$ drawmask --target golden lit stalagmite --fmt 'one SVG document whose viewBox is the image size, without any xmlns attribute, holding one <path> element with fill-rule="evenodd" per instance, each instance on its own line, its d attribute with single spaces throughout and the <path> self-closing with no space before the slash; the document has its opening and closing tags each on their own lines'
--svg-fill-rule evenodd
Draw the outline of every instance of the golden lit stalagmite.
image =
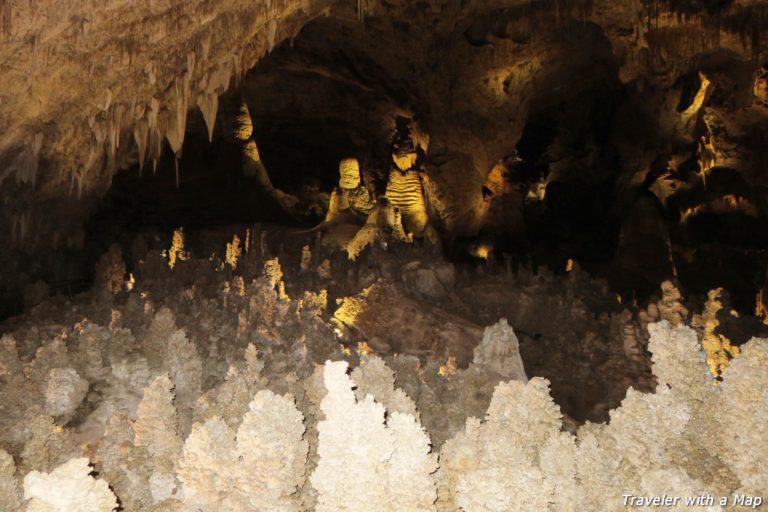
<svg viewBox="0 0 768 512">
<path fill-rule="evenodd" d="M 359 186 L 361 181 L 360 176 L 359 164 L 357 160 L 353 158 L 342 159 L 339 165 L 339 172 L 340 176 L 339 181 L 339 187 L 343 190 L 354 190 Z"/>
<path fill-rule="evenodd" d="M 699 72 L 700 86 L 690 106 L 679 114 L 681 126 L 681 131 L 688 133 L 693 132 L 695 122 L 699 118 L 699 114 L 712 93 L 713 87 L 711 82 L 704 73 Z"/>
<path fill-rule="evenodd" d="M 385 194 L 391 205 L 400 210 L 403 217 L 403 225 L 406 231 L 412 233 L 416 236 L 422 236 L 428 223 L 428 218 L 421 182 L 418 171 L 411 169 L 404 172 L 397 169 L 391 170 Z"/>
<path fill-rule="evenodd" d="M 361 181 L 360 169 L 358 161 L 353 158 L 341 160 L 339 169 L 340 175 L 339 187 L 351 209 L 356 213 L 363 215 L 369 214 L 373 208 L 376 200 L 368 187 L 368 184 Z"/>
<path fill-rule="evenodd" d="M 355 260 L 360 253 L 364 248 L 378 240 L 385 244 L 389 237 L 402 242 L 412 242 L 414 237 L 408 235 L 403 228 L 402 217 L 400 210 L 392 206 L 384 197 L 376 205 L 367 218 L 366 223 L 345 246 L 349 259 Z"/>
<path fill-rule="evenodd" d="M 226 253 L 225 260 L 228 265 L 235 271 L 242 254 L 242 250 L 240 246 L 240 239 L 237 234 L 235 234 L 231 243 L 228 242 L 226 245 Z"/>
<path fill-rule="evenodd" d="M 189 253 L 184 250 L 184 234 L 183 229 L 181 227 L 174 231 L 172 239 L 172 244 L 167 253 L 169 268 L 173 269 L 175 267 L 177 260 L 183 261 L 189 259 Z"/>
<path fill-rule="evenodd" d="M 253 124 L 247 104 L 243 101 L 240 106 L 236 120 L 235 135 L 237 139 L 243 142 L 246 142 L 250 140 L 253 134 Z"/>
<path fill-rule="evenodd" d="M 418 169 L 416 165 L 418 154 L 412 138 L 410 127 L 406 126 L 398 129 L 393 142 L 392 159 L 395 165 L 390 170 L 385 196 L 391 205 L 402 213 L 403 227 L 407 233 L 417 237 L 424 236 L 429 223 L 423 187 Z M 419 131 L 419 140 L 425 139 L 426 135 Z"/>
<path fill-rule="evenodd" d="M 412 204 L 421 202 L 424 218 L 421 223 L 416 223 L 418 236 L 422 236 L 426 222 L 426 211 L 423 207 L 423 196 L 418 197 L 410 195 L 412 191 L 421 192 L 421 186 L 417 174 L 415 185 L 403 185 L 398 176 L 395 177 L 395 187 L 388 186 L 388 193 L 394 197 L 399 207 L 387 195 L 377 200 L 368 185 L 362 181 L 358 160 L 352 158 L 341 160 L 339 167 L 339 186 L 335 188 L 331 196 L 328 211 L 324 221 L 319 228 L 331 228 L 324 238 L 324 243 L 337 244 L 347 252 L 350 259 L 354 261 L 363 249 L 377 241 L 384 243 L 390 238 L 404 242 L 411 242 L 416 231 L 412 229 L 406 232 L 403 221 L 406 213 L 413 211 Z M 362 227 L 358 228 L 360 220 L 366 221 Z M 392 170 L 399 175 L 400 171 Z"/>
<path fill-rule="evenodd" d="M 718 312 L 723 309 L 722 299 L 723 289 L 717 288 L 708 292 L 708 298 L 701 315 L 695 315 L 691 324 L 701 331 L 701 345 L 707 356 L 707 363 L 714 378 L 720 379 L 730 364 L 731 359 L 739 355 L 740 351 L 739 347 L 731 344 L 730 340 L 722 334 L 715 332 L 720 323 L 717 317 Z"/>
<path fill-rule="evenodd" d="M 355 158 L 346 158 L 339 163 L 339 186 L 333 190 L 331 197 L 328 211 L 326 215 L 326 222 L 331 222 L 337 219 L 339 215 L 345 212 L 351 213 L 356 216 L 367 216 L 374 207 L 375 199 L 367 187 L 361 181 L 359 163 Z"/>
<path fill-rule="evenodd" d="M 261 159 L 257 144 L 253 137 L 253 124 L 247 104 L 243 101 L 236 119 L 235 136 L 242 146 L 242 171 L 244 176 L 255 178 L 260 188 L 273 198 L 282 209 L 289 213 L 298 200 L 294 197 L 280 190 L 275 188 Z"/>
</svg>

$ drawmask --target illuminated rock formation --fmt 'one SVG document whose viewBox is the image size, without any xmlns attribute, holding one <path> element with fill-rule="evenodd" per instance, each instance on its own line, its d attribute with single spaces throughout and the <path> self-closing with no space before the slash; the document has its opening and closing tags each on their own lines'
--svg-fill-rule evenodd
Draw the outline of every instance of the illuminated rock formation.
<svg viewBox="0 0 768 512">
<path fill-rule="evenodd" d="M 90 469 L 87 458 L 69 460 L 49 473 L 30 472 L 24 479 L 24 497 L 31 500 L 26 510 L 42 512 L 86 511 L 101 512 L 110 512 L 116 509 L 118 505 L 117 501 L 104 480 L 97 480 L 90 476 Z"/>
<path fill-rule="evenodd" d="M 435 483 L 430 475 L 437 469 L 437 455 L 430 454 L 429 438 L 413 416 L 399 412 L 391 412 L 385 422 L 385 409 L 368 394 L 363 400 L 357 400 L 352 391 L 352 382 L 345 374 L 346 364 L 327 362 L 323 374 L 327 393 L 320 406 L 326 418 L 318 424 L 320 461 L 310 480 L 319 495 L 317 510 L 364 509 L 382 511 L 395 509 L 410 510 L 431 510 L 436 497 Z M 360 484 L 351 488 L 344 483 L 351 478 Z"/>
<path fill-rule="evenodd" d="M 304 483 L 307 441 L 302 439 L 304 431 L 303 417 L 293 404 L 292 396 L 281 397 L 265 390 L 256 394 L 237 431 L 233 431 L 220 417 L 213 417 L 202 423 L 197 423 L 185 443 L 182 457 L 179 463 L 179 476 L 185 488 L 184 504 L 203 510 L 236 510 L 246 508 L 277 510 L 302 510 L 294 492 Z"/>
<path fill-rule="evenodd" d="M 253 122 L 246 103 L 242 101 L 236 121 L 235 136 L 241 145 L 242 157 L 242 170 L 243 176 L 255 178 L 260 188 L 289 214 L 298 200 L 275 187 L 261 158 L 256 142 L 253 137 Z"/>
<path fill-rule="evenodd" d="M 361 182 L 360 170 L 358 161 L 353 158 L 343 159 L 339 164 L 339 176 L 338 187 L 332 192 L 329 207 L 325 219 L 326 223 L 330 224 L 340 221 L 339 217 L 345 214 L 365 218 L 374 208 L 375 200 L 367 186 Z"/>
<path fill-rule="evenodd" d="M 423 236 L 429 221 L 426 209 L 422 185 L 418 170 L 412 169 L 404 170 L 394 169 L 390 172 L 385 196 L 390 204 L 401 212 L 403 227 L 406 233 L 419 237 Z"/>
</svg>

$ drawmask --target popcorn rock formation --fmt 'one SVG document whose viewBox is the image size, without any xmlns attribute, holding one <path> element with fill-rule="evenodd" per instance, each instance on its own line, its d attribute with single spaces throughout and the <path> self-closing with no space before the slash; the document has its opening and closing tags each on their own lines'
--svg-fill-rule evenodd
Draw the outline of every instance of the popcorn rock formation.
<svg viewBox="0 0 768 512">
<path fill-rule="evenodd" d="M 763 368 L 768 360 L 768 341 L 757 337 L 745 344 L 716 381 L 709 371 L 700 333 L 682 323 L 675 326 L 664 320 L 646 325 L 658 389 L 653 394 L 628 389 L 620 405 L 610 410 L 610 422 L 577 425 L 563 414 L 548 380 L 525 371 L 522 356 L 530 343 L 504 319 L 465 336 L 474 336 L 472 360 L 458 365 L 455 357 L 384 352 L 377 356 L 366 342 L 342 339 L 361 332 L 336 333 L 312 305 L 309 291 L 300 299 L 290 297 L 293 276 L 307 276 L 300 263 L 307 257 L 299 244 L 294 264 L 284 265 L 276 258 L 260 259 L 245 253 L 238 268 L 246 273 L 238 293 L 221 293 L 226 276 L 220 261 L 181 259 L 172 270 L 157 252 L 137 272 L 137 290 L 82 298 L 90 315 L 111 325 L 104 327 L 45 302 L 46 314 L 64 315 L 74 326 L 34 342 L 26 322 L 2 339 L 0 386 L 4 451 L 0 451 L 0 505 L 9 510 L 112 511 L 120 504 L 125 510 L 500 510 L 625 510 L 624 498 L 664 495 L 684 497 L 700 495 L 760 497 L 768 486 L 768 474 L 761 462 L 768 454 L 762 431 L 767 412 Z M 402 276 L 390 275 L 391 295 L 407 305 L 408 267 L 401 265 Z M 370 293 L 348 305 L 342 300 L 340 318 L 357 320 L 371 298 Z M 622 351 L 625 326 L 634 325 L 642 340 L 640 322 L 614 325 L 616 351 Z M 668 285 L 663 286 L 666 308 L 677 321 L 681 314 Z M 193 269 L 199 281 L 193 296 L 178 277 Z M 436 271 L 444 264 L 422 262 L 418 268 Z M 577 275 L 568 277 L 585 290 L 590 287 Z M 117 306 L 123 310 L 118 319 L 111 313 Z M 341 282 L 331 265 L 330 278 Z M 142 289 L 157 301 L 141 297 Z"/>
<path fill-rule="evenodd" d="M 72 459 L 53 470 L 50 474 L 34 471 L 26 475 L 24 479 L 24 498 L 30 500 L 26 510 L 30 512 L 62 512 L 66 511 L 85 512 L 111 512 L 117 508 L 117 501 L 104 480 L 96 480 L 89 475 L 91 471 L 86 458 Z"/>
<path fill-rule="evenodd" d="M 329 363 L 325 365 L 324 380 L 327 392 L 321 404 L 325 419 L 318 424 L 320 461 L 310 481 L 319 494 L 317 510 L 429 510 L 436 499 L 435 483 L 430 476 L 437 468 L 436 455 L 429 453 L 429 440 L 422 428 L 413 416 L 394 411 L 385 423 L 385 409 L 369 395 L 359 402 L 352 391 L 352 381 L 345 375 L 347 363 Z M 350 489 L 346 484 L 353 480 L 359 484 Z"/>
</svg>

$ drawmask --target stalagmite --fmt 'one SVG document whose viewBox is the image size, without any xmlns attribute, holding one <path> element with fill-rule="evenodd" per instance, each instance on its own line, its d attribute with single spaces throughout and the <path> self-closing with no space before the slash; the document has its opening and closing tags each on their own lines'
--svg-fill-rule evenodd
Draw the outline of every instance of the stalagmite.
<svg viewBox="0 0 768 512">
<path fill-rule="evenodd" d="M 184 446 L 183 455 L 179 463 L 179 476 L 185 487 L 184 501 L 187 506 L 203 511 L 256 509 L 261 510 L 300 511 L 301 507 L 295 490 L 305 482 L 305 464 L 308 447 L 307 441 L 302 439 L 305 429 L 302 414 L 296 409 L 292 396 L 278 396 L 270 391 L 264 390 L 255 394 L 236 432 L 219 417 L 213 417 L 195 425 Z"/>
<path fill-rule="evenodd" d="M 713 378 L 720 379 L 726 371 L 732 358 L 737 357 L 740 352 L 739 346 L 734 346 L 726 336 L 715 331 L 720 323 L 717 317 L 718 312 L 723 309 L 722 299 L 723 289 L 718 288 L 709 291 L 708 298 L 701 315 L 696 315 L 692 320 L 692 324 L 700 330 L 701 336 L 701 345 L 707 356 L 707 361 Z"/>
<path fill-rule="evenodd" d="M 403 230 L 402 216 L 399 210 L 395 208 L 385 200 L 380 200 L 369 214 L 364 225 L 344 246 L 350 260 L 355 260 L 362 250 L 378 241 L 386 244 L 389 238 L 403 242 L 412 242 L 413 238 Z"/>
<path fill-rule="evenodd" d="M 27 508 L 27 512 L 110 512 L 116 509 L 118 505 L 117 501 L 104 480 L 97 480 L 90 476 L 91 470 L 88 459 L 83 458 L 69 460 L 49 473 L 31 472 L 24 479 L 24 497 L 31 500 Z"/>
<path fill-rule="evenodd" d="M 346 189 L 350 190 L 355 189 L 360 185 L 360 175 L 359 164 L 356 159 L 349 158 L 341 161 L 339 165 L 339 185 L 342 189 Z"/>
<path fill-rule="evenodd" d="M 237 234 L 234 234 L 232 242 L 226 243 L 226 251 L 225 262 L 230 266 L 233 271 L 236 270 L 239 261 L 241 257 L 242 251 L 240 244 L 240 239 Z"/>
<path fill-rule="evenodd" d="M 274 187 L 267 171 L 261 159 L 256 142 L 253 138 L 253 125 L 247 105 L 244 100 L 241 104 L 235 129 L 235 136 L 241 143 L 243 158 L 243 175 L 254 177 L 262 190 L 268 194 L 288 215 L 293 215 L 291 208 L 298 201 L 294 197 Z"/>
<path fill-rule="evenodd" d="M 347 363 L 328 361 L 325 366 L 323 377 L 327 393 L 321 404 L 325 419 L 318 424 L 319 440 L 318 453 L 320 460 L 310 480 L 318 495 L 317 511 L 342 510 L 432 510 L 436 495 L 435 483 L 430 475 L 437 467 L 436 456 L 429 453 L 429 440 L 418 422 L 410 415 L 394 411 L 385 422 L 385 409 L 369 395 L 358 401 L 352 391 L 353 383 L 345 374 Z M 356 482 L 350 487 L 343 482 Z"/>
<path fill-rule="evenodd" d="M 18 486 L 15 477 L 16 467 L 12 456 L 4 450 L 0 449 L 0 509 L 12 511 L 20 509 L 20 495 Z"/>
<path fill-rule="evenodd" d="M 237 125 L 236 123 L 235 135 L 237 139 L 244 143 L 245 143 L 253 136 L 253 126 L 249 110 L 246 101 L 241 101 L 239 112 L 236 118 Z"/>
<path fill-rule="evenodd" d="M 189 253 L 184 250 L 184 235 L 183 228 L 180 227 L 173 233 L 171 246 L 168 251 L 168 264 L 169 268 L 173 269 L 178 261 L 183 261 L 189 259 Z"/>
<path fill-rule="evenodd" d="M 487 371 L 492 371 L 506 379 L 512 379 L 527 382 L 527 378 L 519 350 L 519 340 L 505 318 L 503 318 L 496 324 L 485 329 L 482 341 L 474 350 L 473 364 L 481 366 Z"/>
<path fill-rule="evenodd" d="M 177 457 L 180 452 L 182 441 L 179 436 L 179 423 L 177 410 L 173 403 L 174 397 L 173 384 L 168 373 L 164 373 L 153 380 L 144 390 L 144 395 L 138 407 L 136 420 L 132 426 L 135 433 L 134 445 L 146 447 L 150 454 L 159 458 Z"/>
<path fill-rule="evenodd" d="M 403 226 L 407 232 L 419 237 L 423 235 L 429 221 L 420 177 L 418 172 L 412 169 L 405 172 L 393 169 L 390 173 L 385 196 L 390 204 L 402 212 Z"/>
</svg>

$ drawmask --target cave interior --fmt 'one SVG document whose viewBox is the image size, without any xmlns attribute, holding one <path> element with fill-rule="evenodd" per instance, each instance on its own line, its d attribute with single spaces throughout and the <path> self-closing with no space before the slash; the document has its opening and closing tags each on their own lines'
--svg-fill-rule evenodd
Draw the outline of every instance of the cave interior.
<svg viewBox="0 0 768 512">
<path fill-rule="evenodd" d="M 534 391 L 542 381 L 557 409 L 555 434 L 571 436 L 578 458 L 594 439 L 611 438 L 592 470 L 609 473 L 611 449 L 625 462 L 611 479 L 617 495 L 710 492 L 758 502 L 768 490 L 768 473 L 755 462 L 768 453 L 765 437 L 768 347 L 768 77 L 768 4 L 757 0 L 424 0 L 275 0 L 260 3 L 169 0 L 141 8 L 115 1 L 99 6 L 68 0 L 57 17 L 51 1 L 0 0 L 0 218 L 7 227 L 0 235 L 0 485 L 1 510 L 364 510 L 473 510 L 567 510 L 568 500 L 581 500 L 583 510 L 623 510 L 619 498 L 600 497 L 599 485 L 585 476 L 563 483 L 546 461 L 554 442 L 523 431 L 545 426 Z M 374 400 L 388 411 L 376 425 L 396 433 L 398 413 L 416 415 L 434 468 L 420 458 L 408 467 L 430 481 L 399 499 L 391 472 L 387 501 L 335 487 L 326 433 L 336 419 L 333 385 L 354 392 L 348 411 Z M 529 482 L 508 475 L 516 465 L 479 455 L 462 470 L 460 452 L 473 434 L 508 447 L 520 442 L 545 448 L 523 461 L 543 475 Z M 270 461 L 207 459 L 195 450 L 225 453 L 229 448 L 204 444 L 236 434 L 265 445 Z M 292 465 L 281 484 L 228 491 L 239 474 Z M 288 419 L 273 434 L 242 430 L 282 408 Z M 633 458 L 626 437 L 658 448 L 644 465 Z M 502 435 L 493 430 L 504 406 L 523 415 Z M 205 485 L 198 467 L 216 463 L 230 476 Z M 510 493 L 494 490 L 480 469 L 498 472 Z M 393 471 L 397 458 L 390 453 L 369 471 Z M 733 432 L 749 432 L 763 441 L 742 440 Z M 110 484 L 77 494 L 94 480 Z M 671 360 L 688 378 L 672 377 Z M 742 441 L 752 452 L 735 454 Z"/>
</svg>

